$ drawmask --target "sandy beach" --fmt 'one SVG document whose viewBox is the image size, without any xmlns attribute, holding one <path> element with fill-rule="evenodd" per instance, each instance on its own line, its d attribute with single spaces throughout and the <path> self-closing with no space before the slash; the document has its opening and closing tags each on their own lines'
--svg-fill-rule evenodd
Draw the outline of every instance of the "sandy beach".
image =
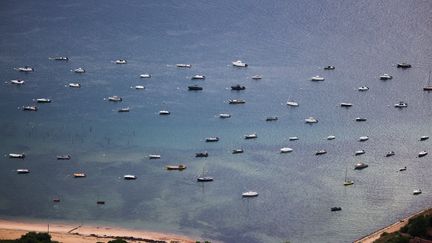
<svg viewBox="0 0 432 243">
<path fill-rule="evenodd" d="M 151 232 L 101 226 L 92 225 L 68 224 L 49 222 L 49 232 L 53 240 L 66 243 L 84 242 L 83 243 L 107 242 L 117 237 L 121 237 L 133 240 L 133 242 L 165 242 L 192 243 L 197 241 L 184 236 L 155 232 Z M 0 239 L 15 239 L 19 238 L 24 234 L 31 231 L 42 232 L 47 232 L 48 228 L 48 222 L 37 222 L 15 221 L 0 219 Z"/>
</svg>

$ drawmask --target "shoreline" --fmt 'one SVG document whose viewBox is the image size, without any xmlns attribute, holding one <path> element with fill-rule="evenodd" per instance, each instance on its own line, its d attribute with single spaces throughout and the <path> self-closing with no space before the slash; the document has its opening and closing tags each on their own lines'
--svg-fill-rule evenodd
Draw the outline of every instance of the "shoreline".
<svg viewBox="0 0 432 243">
<path fill-rule="evenodd" d="M 186 236 L 167 233 L 141 230 L 125 229 L 127 228 L 104 226 L 100 225 L 63 223 L 52 221 L 54 222 L 42 221 L 11 220 L 0 218 L 0 239 L 18 239 L 24 234 L 31 231 L 40 232 L 48 232 L 48 228 L 53 240 L 65 243 L 84 242 L 82 243 L 106 242 L 118 238 L 122 238 L 128 241 L 145 242 L 161 242 L 191 243 L 195 243 L 196 239 L 192 239 Z"/>
<path fill-rule="evenodd" d="M 381 234 L 385 232 L 388 233 L 392 233 L 398 231 L 408 223 L 409 219 L 420 215 L 432 210 L 432 208 L 428 208 L 414 213 L 394 223 L 379 229 L 369 234 L 358 239 L 353 241 L 355 243 L 372 243 L 376 240 L 380 238 Z"/>
</svg>

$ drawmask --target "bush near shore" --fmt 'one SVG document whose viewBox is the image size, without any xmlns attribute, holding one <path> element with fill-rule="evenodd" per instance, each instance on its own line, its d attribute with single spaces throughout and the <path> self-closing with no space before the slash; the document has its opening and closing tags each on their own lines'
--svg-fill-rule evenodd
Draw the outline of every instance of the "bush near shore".
<svg viewBox="0 0 432 243">
<path fill-rule="evenodd" d="M 47 234 L 49 233 L 43 233 L 29 232 L 24 235 L 21 236 L 21 238 L 14 240 L 0 240 L 0 243 L 59 243 L 59 242 L 51 240 L 51 235 Z"/>
</svg>

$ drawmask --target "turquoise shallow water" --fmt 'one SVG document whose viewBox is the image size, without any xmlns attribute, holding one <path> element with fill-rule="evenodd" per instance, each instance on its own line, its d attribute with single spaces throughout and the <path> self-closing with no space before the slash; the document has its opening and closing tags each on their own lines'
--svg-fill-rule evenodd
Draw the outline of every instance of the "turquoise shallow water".
<svg viewBox="0 0 432 243">
<path fill-rule="evenodd" d="M 23 160 L 12 160 L 5 157 L 0 160 L 0 216 L 102 223 L 136 228 L 179 233 L 227 242 L 349 242 L 431 204 L 430 157 L 416 158 L 417 152 L 430 149 L 431 141 L 418 142 L 421 135 L 431 135 L 432 95 L 422 92 L 431 66 L 431 3 L 422 0 L 411 3 L 400 1 L 379 3 L 372 1 L 240 1 L 236 2 L 186 1 L 125 1 L 121 3 L 89 1 L 63 4 L 46 1 L 5 1 L 1 4 L 0 75 L 2 81 L 19 78 L 27 82 L 21 87 L 5 84 L 0 85 L 0 153 L 24 152 L 28 156 Z M 32 104 L 34 98 L 51 97 L 52 103 L 39 105 L 39 112 L 22 112 L 17 107 Z M 213 183 L 199 184 L 194 181 L 204 170 L 216 179 Z M 182 163 L 189 167 L 183 172 L 167 172 L 164 165 Z M 12 68 L 30 64 L 37 71 L 29 74 L 18 73 Z M 259 198 L 244 201 L 240 194 L 247 190 L 260 192 Z M 232 67 L 230 62 L 238 59 L 248 62 L 249 68 L 241 69 Z M 342 185 L 346 169 L 355 184 L 349 188 Z M 353 165 L 360 161 L 368 163 L 370 168 L 354 172 Z M 47 58 L 59 55 L 69 56 L 70 62 L 55 62 Z M 187 85 L 198 84 L 204 87 L 203 92 L 188 92 Z M 116 104 L 103 99 L 113 95 L 123 96 L 123 102 Z M 395 64 L 403 61 L 411 63 L 413 68 L 405 70 L 397 69 Z M 247 86 L 246 91 L 234 92 L 228 88 L 237 83 Z M 408 102 L 408 109 L 397 110 L 392 106 L 401 100 Z M 71 161 L 56 161 L 55 155 L 71 153 Z M 246 99 L 245 105 L 228 105 L 227 99 Z M 303 122 L 309 116 L 316 116 L 320 122 L 311 126 Z M 289 98 L 300 102 L 299 108 L 289 108 L 285 103 Z M 88 178 L 75 180 L 71 175 L 80 171 L 87 172 Z M 82 88 L 73 90 L 64 86 L 70 82 L 81 82 Z M 192 69 L 176 69 L 175 63 L 192 63 Z M 203 73 L 207 78 L 203 81 L 191 81 L 190 76 Z M 136 174 L 137 181 L 122 181 L 123 174 Z M 377 80 L 382 73 L 389 73 L 395 77 L 388 81 Z M 325 76 L 325 82 L 310 82 L 309 78 L 316 75 Z M 220 136 L 219 143 L 204 143 L 208 136 Z M 30 168 L 29 175 L 16 175 L 16 168 Z M 209 158 L 194 158 L 194 153 L 207 150 Z M 244 140 L 243 136 L 255 132 L 259 135 L 257 140 Z M 286 146 L 294 148 L 291 154 L 280 154 L 279 149 Z M 119 58 L 128 59 L 127 65 L 116 65 L 111 62 Z M 231 155 L 231 149 L 243 147 L 245 154 Z M 82 66 L 88 71 L 81 75 L 69 71 Z M 148 160 L 147 154 L 162 154 L 161 160 Z M 157 114 L 162 109 L 171 110 L 171 116 L 162 117 Z M 116 110 L 128 105 L 132 112 L 119 114 Z M 265 122 L 266 116 L 279 116 L 278 122 Z M 412 189 L 421 188 L 424 194 L 412 197 Z M 218 113 L 231 113 L 231 119 L 219 119 Z M 338 107 L 341 102 L 354 103 L 350 109 Z M 354 156 L 354 150 L 366 149 L 366 155 Z M 341 205 L 342 212 L 331 213 L 329 208 Z M 357 88 L 365 84 L 371 90 L 358 93 Z M 319 149 L 326 149 L 328 153 L 322 156 L 313 155 Z M 335 71 L 323 71 L 325 65 L 336 65 Z M 141 73 L 152 73 L 151 79 L 139 79 Z M 365 123 L 353 122 L 359 116 L 369 118 Z M 139 91 L 129 87 L 140 84 L 147 88 Z M 396 151 L 396 156 L 385 158 L 385 152 Z M 264 78 L 258 81 L 249 78 L 258 73 Z M 370 136 L 369 141 L 360 143 L 358 137 Z M 97 207 L 96 200 L 106 200 L 106 205 Z M 61 203 L 53 205 L 53 197 L 61 197 Z M 395 172 L 404 165 L 409 169 L 403 173 Z M 299 141 L 288 141 L 289 136 L 299 136 Z M 334 134 L 337 139 L 329 141 L 324 138 Z"/>
</svg>

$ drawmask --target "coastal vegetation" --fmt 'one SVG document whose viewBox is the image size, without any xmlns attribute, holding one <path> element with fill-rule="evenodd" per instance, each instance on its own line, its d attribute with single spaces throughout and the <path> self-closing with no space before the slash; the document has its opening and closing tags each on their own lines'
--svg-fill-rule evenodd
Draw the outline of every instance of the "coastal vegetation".
<svg viewBox="0 0 432 243">
<path fill-rule="evenodd" d="M 22 235 L 19 239 L 13 240 L 0 240 L 0 243 L 59 243 L 56 241 L 52 241 L 51 239 L 51 235 L 47 234 L 49 233 L 43 233 L 29 232 L 24 235 Z"/>
</svg>

